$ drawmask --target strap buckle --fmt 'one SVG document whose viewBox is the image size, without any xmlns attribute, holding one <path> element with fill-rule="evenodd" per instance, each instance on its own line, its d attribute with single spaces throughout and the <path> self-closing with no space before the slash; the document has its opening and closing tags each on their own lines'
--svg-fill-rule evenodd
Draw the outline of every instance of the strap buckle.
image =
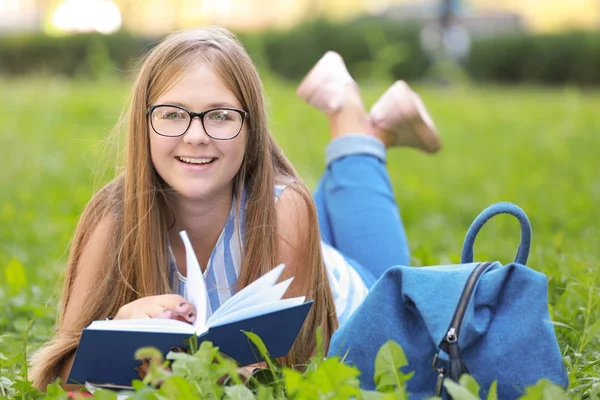
<svg viewBox="0 0 600 400">
<path fill-rule="evenodd" d="M 443 382 L 445 375 L 445 371 L 443 367 L 438 367 L 437 365 L 438 357 L 439 353 L 436 353 L 433 359 L 432 366 L 433 370 L 435 370 L 438 374 L 437 380 L 435 388 L 435 396 L 437 397 L 441 397 L 442 390 L 443 388 Z"/>
</svg>

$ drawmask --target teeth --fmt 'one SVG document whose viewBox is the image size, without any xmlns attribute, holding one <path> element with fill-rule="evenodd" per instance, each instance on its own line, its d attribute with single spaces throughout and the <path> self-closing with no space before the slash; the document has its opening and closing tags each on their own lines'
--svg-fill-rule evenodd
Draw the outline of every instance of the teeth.
<svg viewBox="0 0 600 400">
<path fill-rule="evenodd" d="M 193 158 L 179 157 L 180 160 L 187 163 L 196 164 L 206 164 L 211 162 L 214 160 L 211 158 Z"/>
</svg>

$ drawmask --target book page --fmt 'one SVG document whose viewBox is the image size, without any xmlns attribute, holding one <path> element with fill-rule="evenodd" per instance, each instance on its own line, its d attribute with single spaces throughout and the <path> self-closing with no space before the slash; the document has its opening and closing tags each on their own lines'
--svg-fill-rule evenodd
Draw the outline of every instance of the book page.
<svg viewBox="0 0 600 400">
<path fill-rule="evenodd" d="M 290 278 L 269 288 L 266 288 L 256 293 L 252 293 L 248 296 L 237 300 L 226 305 L 226 307 L 221 306 L 220 308 L 216 310 L 214 314 L 208 318 L 207 325 L 210 325 L 210 321 L 213 321 L 227 314 L 230 314 L 235 312 L 255 305 L 274 301 L 281 300 L 283 296 L 289 287 L 293 279 L 294 278 Z"/>
<path fill-rule="evenodd" d="M 154 332 L 185 333 L 193 334 L 195 330 L 193 326 L 188 323 L 182 321 L 162 318 L 148 318 L 146 319 L 130 319 L 102 320 L 94 321 L 86 328 L 93 330 L 129 331 Z"/>
<path fill-rule="evenodd" d="M 180 234 L 186 250 L 186 257 L 187 271 L 185 297 L 195 308 L 197 313 L 197 317 L 193 325 L 198 335 L 206 330 L 208 299 L 206 284 L 203 277 L 200 266 L 186 231 L 182 231 Z"/>
<path fill-rule="evenodd" d="M 279 278 L 285 267 L 285 264 L 280 264 L 235 294 L 222 304 L 214 313 L 225 314 L 235 303 L 239 303 L 248 298 L 256 294 L 273 287 Z"/>
<path fill-rule="evenodd" d="M 298 297 L 274 301 L 262 304 L 257 304 L 254 306 L 243 309 L 236 312 L 226 314 L 217 319 L 210 319 L 208 323 L 209 327 L 217 326 L 239 321 L 271 313 L 277 311 L 289 308 L 303 304 L 305 300 L 304 296 Z"/>
</svg>

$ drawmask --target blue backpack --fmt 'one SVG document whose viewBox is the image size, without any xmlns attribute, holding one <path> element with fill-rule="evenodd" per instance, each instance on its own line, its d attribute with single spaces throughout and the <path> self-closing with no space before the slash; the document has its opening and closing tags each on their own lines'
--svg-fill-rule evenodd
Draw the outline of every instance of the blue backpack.
<svg viewBox="0 0 600 400">
<path fill-rule="evenodd" d="M 400 344 L 408 360 L 406 371 L 414 371 L 414 375 L 406 384 L 411 399 L 427 398 L 442 393 L 442 380 L 448 377 L 456 382 L 463 373 L 470 373 L 480 385 L 483 399 L 493 381 L 497 381 L 498 399 L 518 398 L 526 388 L 544 377 L 566 388 L 568 380 L 547 306 L 547 276 L 526 267 L 531 237 L 531 228 L 528 218 L 520 208 L 510 203 L 497 203 L 482 212 L 471 225 L 464 242 L 460 264 L 419 268 L 403 266 L 392 267 L 374 284 L 365 300 L 344 325 L 337 330 L 331 339 L 329 355 L 338 355 L 361 370 L 361 387 L 374 390 L 374 371 L 375 357 L 379 348 L 390 338 Z M 473 245 L 477 234 L 487 220 L 500 213 L 511 214 L 519 220 L 521 227 L 521 239 L 515 262 L 504 266 L 498 262 L 473 262 Z"/>
</svg>

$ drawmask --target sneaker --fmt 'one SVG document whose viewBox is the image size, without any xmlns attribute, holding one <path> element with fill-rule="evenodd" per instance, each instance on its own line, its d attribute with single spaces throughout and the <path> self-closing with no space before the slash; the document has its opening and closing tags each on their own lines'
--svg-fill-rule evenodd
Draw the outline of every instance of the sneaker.
<svg viewBox="0 0 600 400">
<path fill-rule="evenodd" d="M 407 146 L 416 147 L 426 152 L 435 153 L 441 148 L 440 140 L 433 122 L 420 97 L 402 80 L 395 82 L 379 99 L 370 110 L 370 115 L 373 126 L 391 133 L 389 146 Z"/>
<path fill-rule="evenodd" d="M 333 114 L 340 109 L 343 104 L 344 92 L 345 86 L 349 84 L 356 84 L 354 80 L 349 73 L 341 56 L 337 53 L 333 51 L 328 51 L 315 65 L 304 78 L 297 89 L 297 95 L 304 100 L 326 114 Z"/>
</svg>

